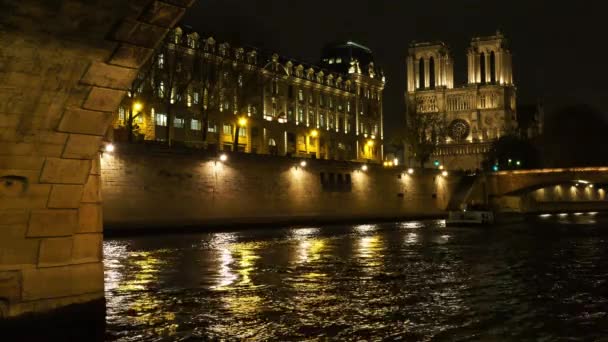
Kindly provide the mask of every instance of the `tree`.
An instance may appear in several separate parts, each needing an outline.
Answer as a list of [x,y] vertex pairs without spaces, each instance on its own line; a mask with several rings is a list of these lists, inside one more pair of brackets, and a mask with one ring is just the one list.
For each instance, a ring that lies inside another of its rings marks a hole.
[[172,34],[168,34],[154,57],[153,64],[153,73],[152,77],[154,88],[157,92],[164,106],[166,117],[166,136],[167,144],[171,147],[174,134],[174,113],[176,109],[184,107],[184,102],[187,98],[190,87],[193,80],[193,72],[196,59],[187,53],[187,48],[183,45],[187,35],[182,35],[180,30],[176,30]]
[[447,134],[447,123],[444,115],[440,113],[415,113],[407,117],[405,136],[405,140],[415,159],[420,163],[420,167],[423,168],[425,163],[430,159],[438,144],[444,141]]
[[491,149],[486,155],[482,163],[482,167],[487,171],[492,171],[536,168],[540,166],[540,162],[539,153],[530,141],[525,139],[520,138],[516,135],[506,135],[493,142]]

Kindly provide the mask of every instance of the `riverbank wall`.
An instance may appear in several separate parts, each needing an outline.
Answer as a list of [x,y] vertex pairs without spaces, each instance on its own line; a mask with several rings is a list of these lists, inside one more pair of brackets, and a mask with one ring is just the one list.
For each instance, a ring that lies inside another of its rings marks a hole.
[[233,153],[227,153],[226,161],[221,161],[218,155],[190,149],[170,149],[152,145],[118,145],[113,153],[103,153],[101,157],[101,174],[104,228],[106,232],[135,232],[172,229],[199,229],[234,226],[330,223],[444,216],[452,192],[459,180],[455,175],[442,176],[438,171],[430,170],[408,174],[406,167],[386,167],[382,165]]

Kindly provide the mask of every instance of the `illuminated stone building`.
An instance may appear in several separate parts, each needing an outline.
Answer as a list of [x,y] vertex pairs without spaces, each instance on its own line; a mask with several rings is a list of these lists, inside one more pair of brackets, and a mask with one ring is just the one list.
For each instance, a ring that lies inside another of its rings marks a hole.
[[382,97],[385,81],[382,71],[375,67],[370,49],[352,42],[328,46],[323,51],[322,61],[319,66],[305,64],[281,56],[216,42],[213,38],[204,38],[184,27],[177,27],[168,36],[167,41],[155,50],[148,66],[144,67],[118,112],[114,125],[114,140],[128,140],[129,117],[134,118],[132,139],[164,141],[217,150],[237,150],[251,153],[280,155],[341,160],[381,162],[382,158]]
[[431,162],[437,160],[447,167],[453,169],[474,169],[480,167],[484,153],[488,151],[493,141],[503,135],[517,131],[516,106],[516,89],[513,83],[512,61],[507,39],[498,31],[494,36],[473,38],[467,51],[468,83],[457,88],[454,84],[454,63],[447,45],[442,42],[417,42],[410,45],[407,61],[407,88],[406,99],[408,120],[416,115],[441,115],[447,130],[446,138],[442,140],[431,158]]

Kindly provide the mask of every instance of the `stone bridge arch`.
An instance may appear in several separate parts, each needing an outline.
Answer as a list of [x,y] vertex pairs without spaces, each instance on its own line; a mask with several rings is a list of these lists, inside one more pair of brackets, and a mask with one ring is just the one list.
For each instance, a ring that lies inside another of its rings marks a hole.
[[549,169],[527,170],[508,171],[498,172],[487,176],[486,181],[489,196],[496,196],[519,195],[539,189],[551,186],[571,183],[592,184],[608,184],[608,167],[587,167],[585,168],[571,168]]
[[115,111],[138,70],[169,30],[195,0],[68,0],[64,1],[38,0],[2,0],[0,7],[0,316],[15,316],[30,312],[41,312],[67,305],[103,298],[102,235],[99,152]]

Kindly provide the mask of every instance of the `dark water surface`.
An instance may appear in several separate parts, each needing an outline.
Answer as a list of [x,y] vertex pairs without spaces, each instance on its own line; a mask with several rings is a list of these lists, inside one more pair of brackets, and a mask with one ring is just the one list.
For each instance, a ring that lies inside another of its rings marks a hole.
[[107,311],[105,339],[122,341],[227,340],[293,340],[314,339],[359,340],[520,341],[524,340],[545,341],[608,341],[608,220],[586,214],[541,218],[537,221],[487,229],[473,228],[446,228],[443,221],[405,222],[363,225],[255,230],[184,235],[107,239],[104,244]]

